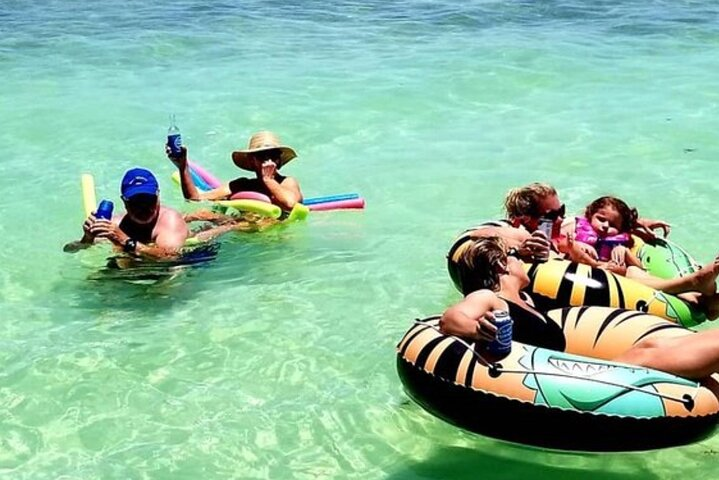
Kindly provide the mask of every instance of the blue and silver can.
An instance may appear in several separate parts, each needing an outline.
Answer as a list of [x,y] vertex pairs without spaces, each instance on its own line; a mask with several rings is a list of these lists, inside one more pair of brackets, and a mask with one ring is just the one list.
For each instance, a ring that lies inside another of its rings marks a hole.
[[508,311],[504,310],[496,310],[493,312],[494,318],[494,323],[497,327],[496,338],[486,345],[486,352],[490,361],[495,362],[507,356],[511,352],[512,340],[513,321]]
[[94,216],[98,219],[105,219],[110,220],[112,217],[114,206],[113,201],[103,199],[100,203]]

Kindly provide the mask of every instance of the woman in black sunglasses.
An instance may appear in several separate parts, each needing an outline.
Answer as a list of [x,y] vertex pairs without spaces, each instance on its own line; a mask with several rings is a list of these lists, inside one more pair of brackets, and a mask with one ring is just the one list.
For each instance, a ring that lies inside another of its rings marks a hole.
[[[501,237],[513,255],[527,262],[545,261],[551,256],[562,256],[552,239],[558,238],[565,212],[565,206],[560,202],[556,189],[550,185],[542,183],[533,183],[524,187],[512,189],[505,198],[504,207],[507,215],[505,219],[483,223],[464,232],[455,241],[448,254],[449,264],[456,263],[458,256],[471,241],[484,237],[495,236]],[[538,228],[543,220],[549,235]]]
[[187,150],[183,145],[181,152],[178,156],[170,156],[169,149],[165,149],[169,158],[178,167],[184,197],[189,200],[217,200],[226,199],[239,192],[247,191],[261,193],[269,197],[273,203],[279,206],[285,211],[290,211],[296,203],[301,202],[303,198],[298,181],[292,177],[280,175],[279,169],[297,156],[295,151],[290,147],[282,144],[278,136],[272,132],[262,131],[251,136],[247,149],[232,152],[232,158],[235,165],[242,169],[254,172],[255,178],[240,177],[226,184],[207,192],[200,192],[194,184],[188,167]]
[[[460,256],[470,242],[479,238],[497,236],[503,240],[510,254],[527,262],[544,261],[550,257],[564,258],[586,264],[588,256],[577,242],[573,242],[573,232],[567,229],[572,223],[568,222],[563,226],[566,207],[560,200],[556,189],[550,185],[542,183],[533,183],[528,185],[510,190],[506,195],[504,203],[507,219],[485,223],[466,231],[455,241],[448,254],[451,275]],[[708,304],[712,315],[719,314],[719,300],[716,293],[715,280],[719,274],[719,256],[714,261],[692,274],[679,278],[665,280],[651,276],[645,272],[632,270],[630,277],[639,282],[658,290],[675,294],[692,303]],[[655,228],[667,229],[669,225],[661,221],[637,218],[634,222],[635,230],[640,230],[645,234]],[[596,266],[626,276],[627,266],[611,261]],[[552,226],[548,229],[550,236],[538,229],[543,222]]]

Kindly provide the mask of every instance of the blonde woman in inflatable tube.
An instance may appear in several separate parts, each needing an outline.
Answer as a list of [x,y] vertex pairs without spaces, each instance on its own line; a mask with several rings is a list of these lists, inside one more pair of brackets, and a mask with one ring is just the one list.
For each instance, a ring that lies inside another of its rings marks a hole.
[[[504,239],[510,249],[516,249],[516,254],[524,261],[541,261],[547,258],[547,248],[550,256],[564,258],[564,254],[560,253],[557,241],[562,238],[560,234],[566,213],[566,206],[560,201],[558,193],[554,187],[548,184],[535,182],[509,191],[505,197],[504,204],[507,219],[486,222],[466,232],[463,236],[469,238],[497,235]],[[651,231],[656,228],[669,228],[665,222],[647,219],[637,219],[644,236],[653,237]],[[551,225],[546,231],[541,232],[540,224]],[[548,236],[553,242],[547,241]]]
[[[444,312],[440,321],[440,329],[445,334],[458,336],[470,339],[490,341],[495,338],[497,329],[493,322],[493,310],[508,310],[514,322],[512,339],[519,342],[557,350],[564,349],[565,340],[561,329],[556,323],[534,308],[531,300],[523,291],[530,281],[520,261],[507,254],[507,247],[500,238],[491,236],[473,241],[463,252],[458,261],[459,276],[464,298]],[[660,370],[693,379],[702,379],[719,371],[719,330],[708,330],[670,338],[647,338],[640,340],[624,353],[612,360]]]
[[200,192],[194,184],[188,165],[188,150],[183,146],[178,156],[171,156],[167,147],[166,154],[179,170],[183,194],[186,200],[220,200],[230,198],[233,194],[244,191],[258,192],[268,196],[274,204],[278,205],[284,211],[291,211],[295,204],[301,202],[303,198],[298,181],[292,177],[280,175],[279,170],[298,155],[291,147],[282,144],[278,136],[272,132],[262,131],[252,135],[246,149],[236,151],[232,153],[233,163],[241,169],[254,172],[255,178],[240,177],[218,188],[205,192]]

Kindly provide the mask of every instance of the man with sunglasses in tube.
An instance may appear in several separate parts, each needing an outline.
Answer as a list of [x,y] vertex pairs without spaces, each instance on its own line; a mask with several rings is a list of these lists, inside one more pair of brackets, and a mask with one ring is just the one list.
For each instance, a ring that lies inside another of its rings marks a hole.
[[96,218],[93,212],[83,224],[84,235],[81,240],[67,245],[64,250],[69,252],[95,244],[95,239],[107,239],[120,249],[129,255],[159,259],[177,256],[189,234],[188,226],[179,211],[160,205],[159,194],[159,186],[155,176],[149,170],[142,168],[133,168],[126,172],[121,183],[121,196],[127,212],[115,216],[110,220]]
[[281,175],[278,170],[297,156],[295,150],[281,143],[279,138],[274,132],[262,131],[251,135],[247,149],[232,152],[233,163],[241,169],[254,172],[255,178],[241,177],[231,181],[227,184],[206,192],[200,192],[194,184],[188,165],[187,149],[183,146],[179,155],[175,156],[170,154],[169,147],[166,152],[171,161],[178,167],[184,197],[188,200],[220,200],[230,198],[233,194],[245,191],[261,193],[269,197],[272,202],[280,207],[283,211],[290,212],[296,203],[301,202],[303,198],[298,181],[292,177]]

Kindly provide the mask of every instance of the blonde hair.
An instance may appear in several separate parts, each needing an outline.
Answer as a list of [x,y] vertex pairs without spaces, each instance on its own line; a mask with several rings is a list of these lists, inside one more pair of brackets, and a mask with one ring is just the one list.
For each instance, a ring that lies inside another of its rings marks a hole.
[[505,243],[498,237],[493,236],[479,238],[471,243],[460,255],[457,262],[457,267],[462,293],[466,295],[480,289],[488,289],[494,291],[499,290],[499,278],[501,270],[500,265],[505,265],[507,260]]
[[512,189],[506,194],[504,202],[504,207],[508,218],[511,219],[526,216],[538,217],[540,213],[538,209],[540,200],[557,194],[556,189],[549,184],[536,182],[525,186]]

